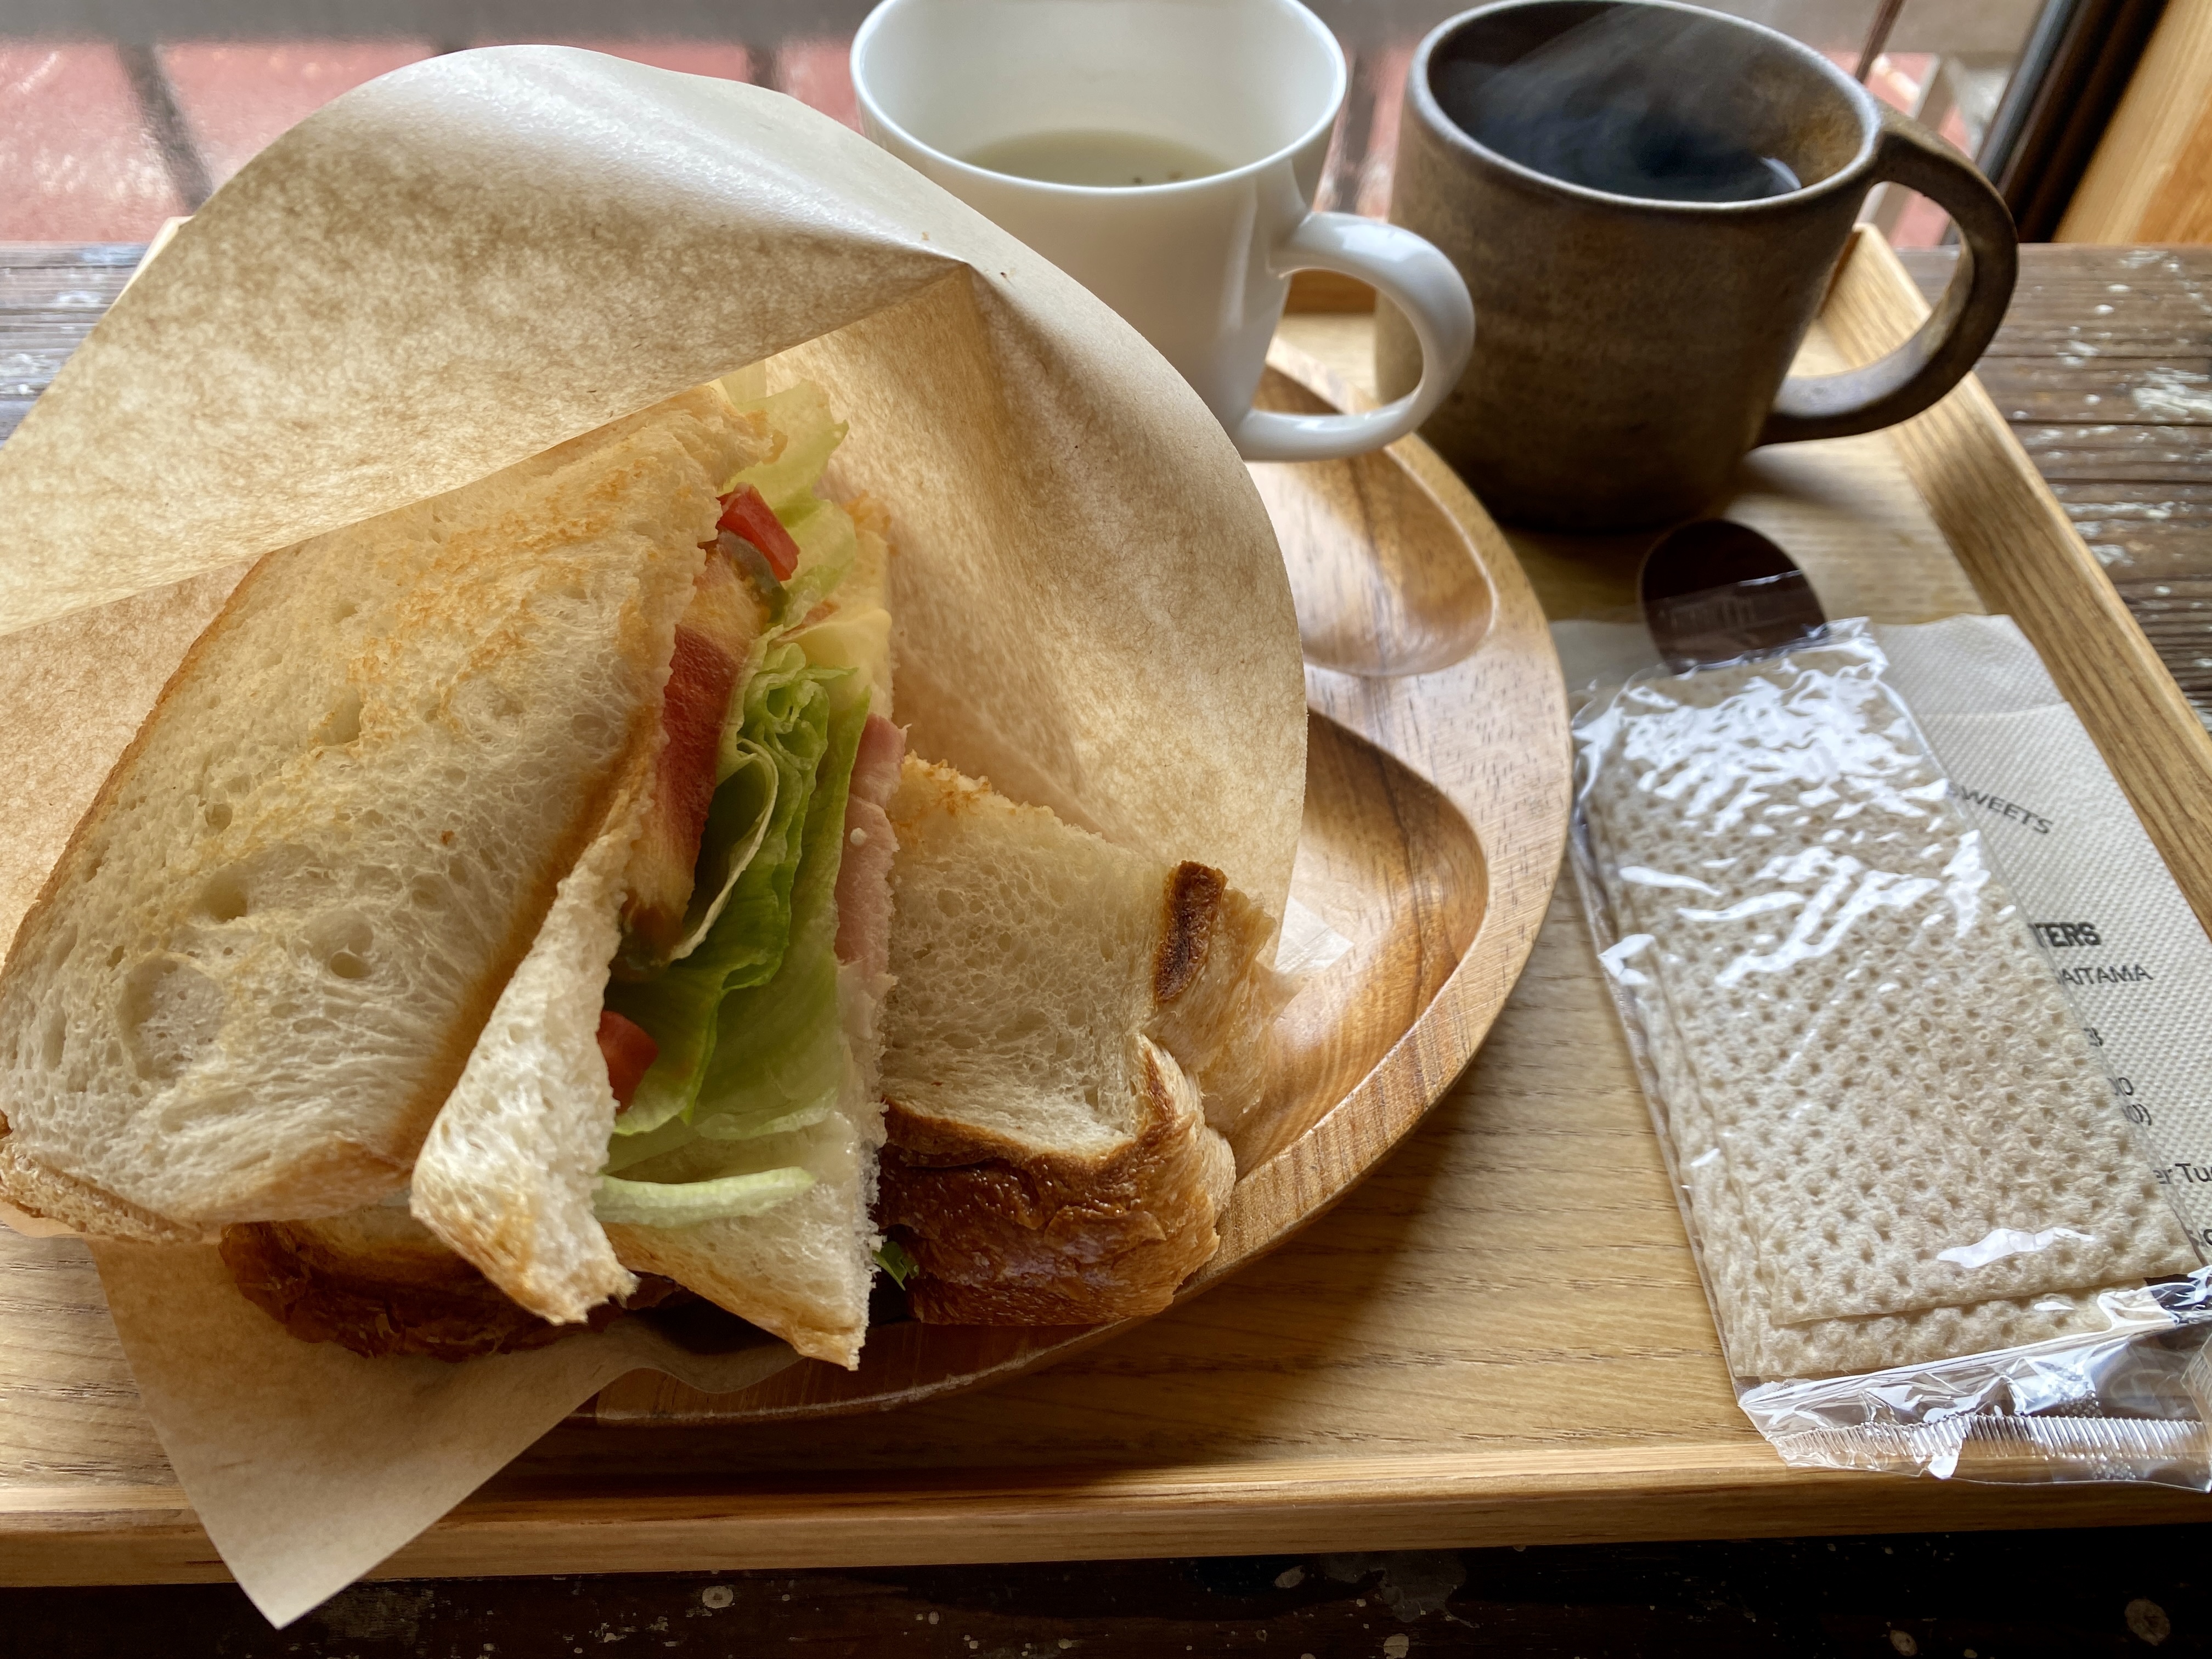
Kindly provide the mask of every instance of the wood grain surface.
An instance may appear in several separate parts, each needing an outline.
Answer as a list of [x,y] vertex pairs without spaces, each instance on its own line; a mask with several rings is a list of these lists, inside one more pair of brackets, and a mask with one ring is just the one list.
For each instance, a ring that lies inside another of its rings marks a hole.
[[[2029,458],[2014,440],[1984,386],[1971,379],[1932,409],[1889,434],[1917,486],[1990,610],[2012,616],[2037,648],[2058,687],[2076,710],[2203,924],[2212,929],[2212,738]],[[1925,317],[1927,307],[1886,242],[1861,232],[1832,289],[1825,319],[1844,352],[1853,358],[1869,357]]]
[[[2212,248],[2024,248],[2021,283],[2007,319],[1978,368],[1978,379],[2203,720],[2212,720]],[[1928,298],[1948,280],[1954,254],[1930,249],[1899,256]]]
[[[1394,1548],[2197,1519],[2205,1500],[2170,1492],[2087,1486],[2024,1489],[1784,1470],[1736,1410],[1644,1109],[1578,915],[1561,894],[1474,1064],[1383,1164],[1330,1212],[1207,1295],[1042,1371],[878,1414],[758,1425],[671,1424],[651,1401],[608,1413],[660,1421],[648,1430],[578,1421],[557,1431],[380,1571],[390,1575],[533,1573]],[[70,1240],[0,1240],[0,1580],[20,1583],[198,1579],[222,1576],[137,1408],[84,1253]],[[1880,434],[1762,453],[1747,466],[1732,512],[1766,528],[1802,558],[1832,611],[1915,621],[1978,603],[1893,441]],[[1626,601],[1638,546],[1515,537],[1522,569],[1552,617],[1582,615]],[[1356,383],[1366,374],[1364,319],[1308,315],[1287,322],[1285,335]],[[1408,594],[1413,639],[1450,639],[1482,606],[1450,586]],[[1485,709],[1409,710],[1423,742],[1443,744]],[[1389,679],[1346,674],[1326,698],[1389,697]],[[1838,362],[1836,340],[1818,330],[1805,366]]]

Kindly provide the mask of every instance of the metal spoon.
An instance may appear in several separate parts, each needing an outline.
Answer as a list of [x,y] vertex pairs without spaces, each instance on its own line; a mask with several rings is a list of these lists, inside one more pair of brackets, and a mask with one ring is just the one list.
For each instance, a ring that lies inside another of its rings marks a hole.
[[1818,632],[1827,620],[1808,580],[1786,553],[1764,534],[1728,520],[1707,520],[1680,526],[1662,536],[1646,553],[1638,578],[1639,599],[1646,626],[1666,663],[1676,672],[1781,647]]

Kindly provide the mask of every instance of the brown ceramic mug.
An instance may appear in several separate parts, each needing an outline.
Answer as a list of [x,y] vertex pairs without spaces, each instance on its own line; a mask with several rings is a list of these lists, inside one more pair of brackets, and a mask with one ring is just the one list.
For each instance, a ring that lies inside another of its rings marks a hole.
[[[1775,31],[1668,0],[1506,0],[1446,21],[1425,39],[1411,64],[1390,217],[1440,247],[1468,280],[1478,326],[1470,366],[1421,432],[1503,520],[1584,531],[1651,526],[1694,514],[1723,493],[1739,459],[1754,446],[1862,433],[1905,420],[1938,400],[1969,371],[2001,322],[2016,279],[2016,237],[2006,205],[1984,179],[1939,138],[1886,106],[1820,54]],[[1923,192],[1951,213],[1965,244],[1951,284],[1923,327],[1885,358],[1846,374],[1786,378],[1869,187],[1886,180]],[[1400,396],[1418,380],[1421,357],[1410,328],[1386,303],[1378,308],[1376,371],[1383,398]]]

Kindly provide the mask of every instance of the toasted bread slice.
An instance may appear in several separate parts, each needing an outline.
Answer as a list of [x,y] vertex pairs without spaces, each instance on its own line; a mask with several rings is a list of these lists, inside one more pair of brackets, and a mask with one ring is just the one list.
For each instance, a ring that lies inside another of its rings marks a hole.
[[815,1177],[812,1188],[763,1213],[672,1229],[611,1224],[606,1231],[623,1265],[641,1273],[663,1275],[789,1343],[799,1354],[850,1368],[856,1365],[866,1335],[876,1231],[869,1212],[874,1194],[876,1152],[881,1141],[880,1115],[857,1065],[850,1097],[823,1121],[782,1137],[761,1154],[764,1163],[803,1166]]
[[560,884],[615,811],[618,789],[653,754],[674,632],[714,531],[720,483],[766,453],[765,424],[707,389],[678,397],[471,486],[264,557],[195,645],[77,830],[0,969],[0,1193],[21,1206],[92,1231],[137,1237],[193,1236],[220,1224],[322,1218],[369,1205],[399,1188],[514,969],[539,934]]
[[1258,1094],[1264,1033],[1279,994],[1261,957],[1275,931],[1267,916],[1205,866],[1162,864],[1066,824],[1046,809],[1016,805],[950,769],[908,760],[890,813],[898,842],[883,1073],[889,1141],[882,1159],[880,1215],[920,1264],[907,1289],[918,1316],[941,1322],[1075,1325],[1156,1312],[1218,1244],[1214,1225],[1234,1182],[1233,1156],[1208,1117],[1227,1123]]
[[618,1109],[595,1034],[618,937],[624,872],[644,812],[647,768],[641,764],[591,846],[564,878],[536,939],[502,989],[461,1074],[431,1126],[411,1170],[412,1214],[520,1305],[556,1323],[582,1321],[596,1305],[634,1291],[635,1280],[619,1261],[594,1212],[594,1193]]

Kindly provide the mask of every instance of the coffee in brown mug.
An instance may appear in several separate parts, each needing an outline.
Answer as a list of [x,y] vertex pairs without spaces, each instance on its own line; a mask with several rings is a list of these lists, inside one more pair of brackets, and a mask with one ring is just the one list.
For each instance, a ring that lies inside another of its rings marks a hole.
[[[2014,229],[2002,200],[1972,166],[1930,132],[1883,105],[1821,55],[1772,30],[1669,0],[1506,0],[1446,21],[1423,40],[1411,64],[1390,217],[1440,247],[1466,278],[1478,315],[1470,365],[1421,432],[1504,520],[1570,530],[1627,529],[1691,517],[1725,492],[1737,462],[1753,446],[1865,432],[1908,418],[1936,401],[1966,374],[2002,320],[2017,273]],[[1885,180],[1922,191],[1952,213],[1965,244],[1949,290],[1914,337],[1875,365],[1835,376],[1786,378],[1869,189]],[[1414,383],[1420,361],[1409,329],[1386,303],[1377,308],[1376,380],[1386,399]]]

